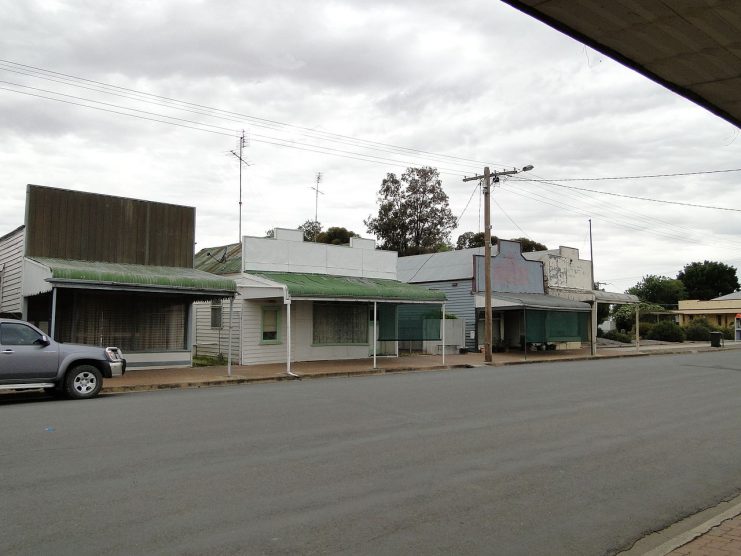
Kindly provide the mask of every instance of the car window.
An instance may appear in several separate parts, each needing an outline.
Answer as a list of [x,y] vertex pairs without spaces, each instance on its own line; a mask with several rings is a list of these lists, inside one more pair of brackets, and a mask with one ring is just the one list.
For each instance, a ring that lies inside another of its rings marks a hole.
[[5,345],[33,345],[41,340],[42,336],[35,330],[23,324],[9,323],[2,323],[0,326],[0,344]]

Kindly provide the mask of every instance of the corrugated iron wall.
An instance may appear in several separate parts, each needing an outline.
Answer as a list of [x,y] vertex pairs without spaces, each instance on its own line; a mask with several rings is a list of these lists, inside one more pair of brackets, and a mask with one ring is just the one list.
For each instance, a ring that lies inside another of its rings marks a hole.
[[39,186],[29,185],[27,190],[25,255],[66,259],[193,268],[195,209],[190,207]]

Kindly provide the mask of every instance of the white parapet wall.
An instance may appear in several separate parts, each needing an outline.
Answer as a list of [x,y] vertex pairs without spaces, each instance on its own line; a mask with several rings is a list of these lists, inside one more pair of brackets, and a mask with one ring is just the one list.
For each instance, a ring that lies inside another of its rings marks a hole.
[[299,230],[275,228],[275,237],[271,238],[244,236],[243,241],[242,270],[246,272],[255,271],[264,271],[306,273],[377,278],[396,279],[397,253],[375,249],[375,241],[371,239],[351,238],[351,244],[340,246],[303,241],[303,233]]

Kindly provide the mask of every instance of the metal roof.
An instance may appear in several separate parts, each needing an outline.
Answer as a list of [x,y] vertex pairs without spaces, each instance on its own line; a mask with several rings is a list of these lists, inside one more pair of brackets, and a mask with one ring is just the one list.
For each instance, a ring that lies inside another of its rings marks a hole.
[[267,279],[286,286],[291,297],[295,299],[327,299],[410,302],[421,303],[442,303],[446,301],[446,295],[442,292],[389,279],[327,275],[323,274],[268,272],[250,272],[249,274]]
[[725,295],[714,298],[713,297],[713,301],[726,300],[741,300],[741,292],[734,292]]
[[504,0],[502,1],[608,56],[708,110],[736,126],[741,128],[741,11],[737,0],[656,1],[614,0],[607,2],[596,2],[592,0]]
[[[591,311],[590,305],[586,303],[544,294],[520,293],[515,294],[511,293],[501,293],[495,292],[492,296],[492,308],[501,310],[508,309],[530,309],[553,310],[585,312]],[[480,308],[485,306],[485,295],[476,295],[475,298],[476,307]]]
[[194,267],[199,270],[219,275],[232,274],[237,274],[242,272],[242,257],[241,255],[242,247],[240,243],[235,243],[220,246],[204,248],[196,253],[194,259]]
[[[473,255],[483,255],[485,248],[475,248],[449,251],[429,254],[401,257],[397,259],[397,278],[404,282],[416,283],[455,280],[472,279],[474,271]],[[496,254],[496,248],[493,246],[492,255]]]
[[639,302],[639,299],[636,295],[616,292],[609,292],[598,290],[594,290],[593,293],[596,300],[601,303],[622,304],[634,304]]
[[69,286],[99,287],[106,286],[122,289],[152,290],[210,296],[232,296],[236,290],[236,281],[197,270],[188,268],[109,263],[71,260],[40,257],[34,257],[29,259],[49,268],[51,276],[45,279],[49,282]]

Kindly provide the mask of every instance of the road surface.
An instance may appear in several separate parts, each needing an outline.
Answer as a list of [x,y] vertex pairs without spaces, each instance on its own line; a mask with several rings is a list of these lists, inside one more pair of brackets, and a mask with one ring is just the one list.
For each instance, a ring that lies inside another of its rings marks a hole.
[[260,384],[207,389],[118,394],[80,402],[5,396],[0,403],[0,552],[4,554],[470,554],[585,555],[610,554],[630,546],[638,537],[736,494],[741,490],[741,360],[737,352],[675,355]]

